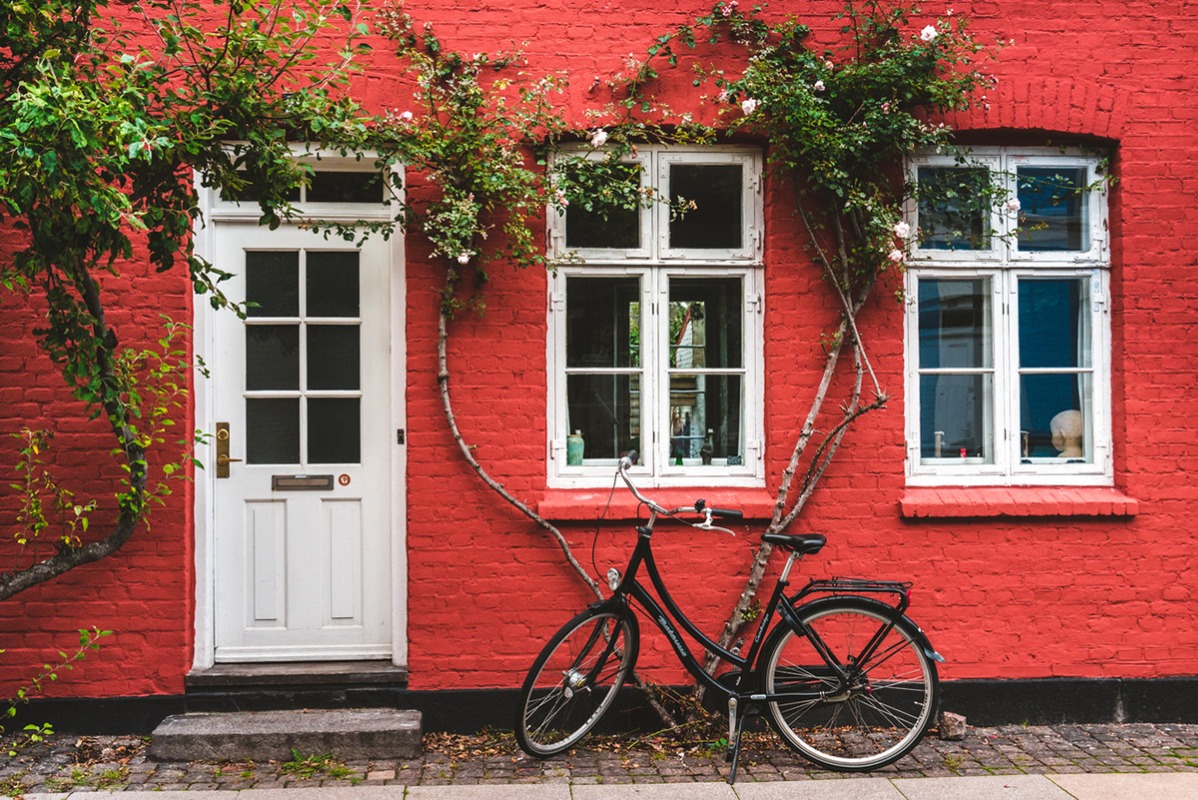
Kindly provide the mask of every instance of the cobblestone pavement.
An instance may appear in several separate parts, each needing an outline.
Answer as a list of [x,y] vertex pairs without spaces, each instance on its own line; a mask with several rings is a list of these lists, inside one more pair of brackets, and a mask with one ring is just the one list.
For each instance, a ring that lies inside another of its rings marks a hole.
[[[521,754],[510,734],[470,736],[426,735],[424,755],[410,760],[343,761],[323,754],[297,754],[289,762],[157,763],[145,759],[145,737],[80,737],[61,733],[0,760],[0,795],[14,796],[21,793],[99,790],[228,790],[289,787],[541,783],[645,783],[715,781],[726,777],[728,767],[721,751],[708,744],[681,745],[656,738],[638,742],[628,738],[594,737],[569,753],[543,762]],[[969,729],[963,741],[945,741],[929,736],[910,756],[869,775],[889,778],[1013,774],[1198,771],[1198,724],[1126,724],[1104,725],[1007,726]],[[738,781],[814,780],[850,780],[855,777],[814,769],[768,734],[753,734],[745,747]]]

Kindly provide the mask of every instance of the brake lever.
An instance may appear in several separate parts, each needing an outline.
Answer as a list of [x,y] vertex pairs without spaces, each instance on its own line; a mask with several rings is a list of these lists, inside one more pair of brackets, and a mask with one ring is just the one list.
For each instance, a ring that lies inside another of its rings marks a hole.
[[734,531],[720,526],[714,525],[712,521],[713,517],[712,513],[710,509],[704,509],[703,513],[705,517],[704,521],[699,523],[692,523],[692,526],[701,530],[723,532],[735,537],[736,535]]

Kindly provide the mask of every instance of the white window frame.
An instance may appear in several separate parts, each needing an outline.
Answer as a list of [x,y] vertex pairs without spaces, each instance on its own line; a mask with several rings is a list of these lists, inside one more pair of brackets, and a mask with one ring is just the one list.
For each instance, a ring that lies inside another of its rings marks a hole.
[[[764,486],[763,317],[762,157],[759,149],[739,146],[694,148],[642,145],[630,163],[642,164],[642,183],[655,178],[657,193],[667,197],[670,164],[741,164],[744,168],[741,249],[692,250],[668,248],[669,207],[657,202],[639,210],[642,248],[625,250],[591,248],[566,250],[565,217],[549,209],[549,256],[556,265],[549,278],[547,357],[548,485],[553,488],[591,488],[610,485],[615,462],[597,461],[579,466],[567,465],[568,414],[566,340],[566,287],[569,277],[636,277],[640,280],[642,345],[640,392],[643,451],[632,473],[645,485],[661,487],[705,485],[757,487]],[[669,460],[669,280],[702,277],[740,278],[743,288],[742,327],[744,368],[726,371],[742,375],[743,464],[730,466],[676,465]]]
[[[1107,195],[1105,183],[1090,192],[1086,208],[1089,242],[1086,251],[1020,253],[1017,246],[1018,213],[1004,208],[992,213],[992,247],[986,251],[921,249],[915,241],[906,276],[906,311],[905,315],[907,484],[917,486],[954,485],[1111,485],[1113,481],[1111,405],[1111,362],[1109,288],[1110,257],[1107,230]],[[994,463],[980,463],[980,459],[923,461],[920,450],[921,432],[918,284],[920,280],[989,278],[992,327],[993,398],[987,398],[987,424],[993,426]],[[1021,279],[1088,278],[1092,413],[1089,448],[1092,459],[1084,463],[1036,459],[1029,464],[1023,459],[1019,412],[1019,355],[1018,284]],[[967,160],[988,166],[1006,197],[1015,197],[1015,170],[1021,166],[1086,167],[1089,186],[1098,185],[1100,158],[1073,150],[1026,148],[978,148],[967,153]],[[928,154],[910,159],[907,179],[914,182],[918,166],[968,166],[952,155]],[[918,215],[915,200],[909,200],[906,210],[908,223],[918,232]]]

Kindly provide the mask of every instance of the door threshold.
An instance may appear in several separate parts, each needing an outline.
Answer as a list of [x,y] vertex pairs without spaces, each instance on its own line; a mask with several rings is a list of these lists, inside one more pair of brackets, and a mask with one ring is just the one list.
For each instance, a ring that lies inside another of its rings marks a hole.
[[194,690],[289,686],[294,687],[338,685],[343,686],[364,686],[404,688],[408,681],[408,667],[381,660],[377,661],[267,662],[249,663],[219,663],[210,668],[194,669],[185,677],[185,685],[188,691]]

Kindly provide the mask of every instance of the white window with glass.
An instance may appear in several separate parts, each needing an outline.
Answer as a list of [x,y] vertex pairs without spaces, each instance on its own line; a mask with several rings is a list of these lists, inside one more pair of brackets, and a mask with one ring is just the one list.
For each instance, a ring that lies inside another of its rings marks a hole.
[[1110,401],[1109,276],[1105,182],[1100,158],[1079,153],[1011,148],[976,150],[960,156],[937,155],[914,159],[908,167],[915,194],[908,205],[908,219],[915,234],[906,282],[907,425],[908,483],[915,485],[1109,484],[1112,479]]
[[549,331],[549,479],[552,486],[593,486],[609,482],[619,457],[637,451],[636,472],[659,486],[711,483],[756,486],[762,483],[762,442],[761,157],[756,149],[729,147],[684,149],[644,146],[628,162],[628,179],[662,200],[634,209],[604,207],[603,202],[572,199],[564,214],[550,210],[551,255],[559,266],[550,276]]

